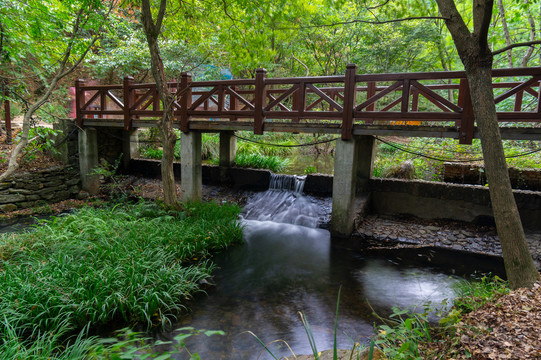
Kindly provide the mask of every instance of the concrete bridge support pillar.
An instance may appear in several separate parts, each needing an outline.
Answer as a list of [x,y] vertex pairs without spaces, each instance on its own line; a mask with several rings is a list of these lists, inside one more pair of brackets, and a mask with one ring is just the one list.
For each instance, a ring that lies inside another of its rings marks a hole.
[[99,179],[99,175],[95,174],[92,174],[92,170],[96,168],[99,164],[98,157],[98,152],[97,131],[93,128],[86,128],[79,131],[78,137],[79,147],[79,163],[82,189],[93,195],[98,193],[100,184]]
[[188,133],[181,133],[181,201],[197,201],[202,199],[202,174],[201,131],[191,131]]
[[354,222],[356,214],[356,194],[365,194],[367,190],[368,181],[372,173],[375,141],[374,137],[370,136],[355,136],[350,140],[346,141],[337,139],[334,171],[332,209],[331,234],[336,237],[348,237],[354,229]]
[[220,178],[221,184],[229,182],[227,171],[233,164],[236,155],[237,147],[237,140],[235,136],[233,131],[220,131],[219,148],[219,156]]
[[127,170],[129,166],[130,159],[137,157],[139,154],[139,147],[138,132],[137,128],[130,130],[123,130],[123,135],[122,164],[124,169]]

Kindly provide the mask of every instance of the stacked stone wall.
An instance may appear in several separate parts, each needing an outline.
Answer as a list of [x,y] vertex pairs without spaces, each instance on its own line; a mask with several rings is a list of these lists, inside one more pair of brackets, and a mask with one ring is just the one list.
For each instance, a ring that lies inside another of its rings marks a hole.
[[42,204],[62,201],[76,196],[80,190],[80,176],[77,167],[72,166],[64,167],[62,166],[38,172],[17,174],[11,177],[8,181],[0,182],[0,212],[5,212],[37,206]]
[[[476,165],[469,165],[446,163],[444,165],[444,181],[451,183],[466,184],[485,185],[487,182],[486,175],[483,167]],[[514,168],[509,168],[509,174],[511,182],[513,188],[526,190],[541,191],[541,170],[535,169],[522,170]]]

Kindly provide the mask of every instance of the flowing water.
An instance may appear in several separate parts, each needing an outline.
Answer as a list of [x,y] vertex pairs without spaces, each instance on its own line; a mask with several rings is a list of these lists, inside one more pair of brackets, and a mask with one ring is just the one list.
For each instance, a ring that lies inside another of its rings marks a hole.
[[[319,351],[332,348],[334,337],[334,323],[338,291],[341,286],[340,308],[338,315],[338,346],[351,349],[353,342],[368,343],[376,319],[371,315],[373,310],[383,316],[388,316],[393,306],[420,308],[430,302],[438,304],[445,299],[451,300],[453,296],[452,286],[457,279],[431,269],[398,265],[383,258],[370,258],[331,246],[330,232],[316,227],[322,215],[317,200],[302,195],[302,179],[295,177],[274,177],[269,191],[257,194],[250,200],[243,212],[244,236],[245,244],[216,257],[215,261],[219,268],[215,275],[216,286],[210,289],[207,296],[200,296],[191,304],[192,312],[180,320],[175,328],[190,326],[199,329],[224,330],[225,336],[195,336],[187,340],[187,349],[200,355],[202,359],[258,359],[272,359],[248,330],[257,335],[277,357],[291,355],[285,343],[297,354],[310,354],[311,350],[298,313],[303,312],[310,323]],[[170,340],[178,333],[174,331],[157,335],[160,340]],[[178,359],[189,359],[189,354],[178,354]]]

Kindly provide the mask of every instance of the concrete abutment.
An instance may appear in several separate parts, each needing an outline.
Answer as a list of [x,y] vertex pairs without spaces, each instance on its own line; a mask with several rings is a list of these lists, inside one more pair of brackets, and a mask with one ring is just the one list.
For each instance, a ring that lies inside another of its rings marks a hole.
[[98,138],[96,129],[88,127],[84,129],[80,129],[78,134],[79,152],[79,164],[81,180],[81,188],[90,194],[93,195],[98,193],[100,184],[99,175],[92,172],[99,165],[98,152]]
[[350,140],[337,140],[334,170],[334,175],[332,197],[332,209],[331,234],[336,237],[348,237],[354,229],[354,224],[359,212],[363,212],[369,204],[368,182],[372,173],[375,150],[375,140],[373,136],[355,136]]
[[196,201],[201,199],[202,195],[202,156],[201,148],[202,144],[200,131],[191,131],[190,133],[181,133],[181,201]]

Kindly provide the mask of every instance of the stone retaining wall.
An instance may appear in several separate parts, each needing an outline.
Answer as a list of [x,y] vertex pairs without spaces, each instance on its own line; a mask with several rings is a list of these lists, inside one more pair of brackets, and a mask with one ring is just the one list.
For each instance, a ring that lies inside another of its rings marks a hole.
[[[485,172],[483,167],[476,165],[455,164],[449,163],[444,163],[443,173],[445,182],[464,184],[471,184],[484,185],[487,181]],[[512,185],[514,189],[541,191],[541,170],[536,169],[522,170],[514,168],[509,168],[509,174]]]
[[[488,187],[476,185],[465,185],[393,179],[370,179],[370,188],[372,196],[371,207],[372,211],[379,214],[406,214],[428,219],[449,219],[484,224],[493,224],[493,217]],[[513,190],[514,197],[521,216],[523,226],[528,229],[535,230],[541,230],[541,192],[522,190]]]
[[77,168],[73,166],[67,167],[58,167],[43,171],[37,172],[16,174],[6,181],[0,183],[0,212],[6,212],[41,205],[39,204],[58,202],[74,197],[80,192],[80,176]]

